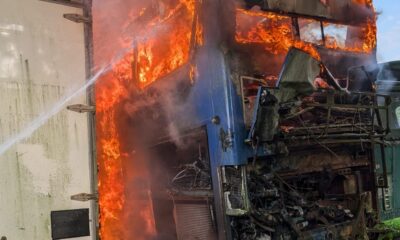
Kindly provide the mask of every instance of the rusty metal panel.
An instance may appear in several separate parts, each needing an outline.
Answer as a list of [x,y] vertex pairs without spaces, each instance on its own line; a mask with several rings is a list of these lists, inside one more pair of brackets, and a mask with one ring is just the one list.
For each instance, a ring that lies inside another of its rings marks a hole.
[[331,17],[331,15],[329,11],[329,8],[318,0],[312,0],[314,1],[306,0],[268,0],[268,4],[270,8],[283,11],[286,12],[296,13],[306,15],[318,16],[323,17]]
[[296,1],[280,0],[268,0],[268,6],[269,8],[279,10],[277,9],[287,12],[295,12],[296,8]]
[[296,9],[295,13],[296,12],[307,15],[319,16],[322,17],[331,18],[332,16],[330,9],[327,5],[325,5],[319,0],[309,1],[311,0],[296,0]]
[[341,21],[349,21],[353,20],[348,17],[352,16],[356,13],[350,14],[348,12],[352,12],[354,5],[351,0],[335,1],[309,0],[267,0],[269,9],[276,10],[304,15],[314,16],[336,20]]

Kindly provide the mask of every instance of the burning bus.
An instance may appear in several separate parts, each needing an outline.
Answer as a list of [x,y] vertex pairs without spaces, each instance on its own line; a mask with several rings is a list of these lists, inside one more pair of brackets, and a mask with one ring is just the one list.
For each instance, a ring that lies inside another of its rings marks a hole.
[[[398,216],[392,187],[394,157],[389,157],[388,136],[396,137],[392,113],[398,110],[390,97],[396,89],[396,77],[385,75],[397,69],[398,64],[376,65],[376,16],[371,0],[324,1],[320,0],[164,0],[151,1],[110,2],[106,7],[94,7],[95,61],[100,62],[112,55],[111,50],[124,49],[122,57],[96,86],[96,125],[101,239],[360,239],[374,239],[378,236],[372,229],[380,220]],[[123,27],[117,29],[105,23],[111,19]]]

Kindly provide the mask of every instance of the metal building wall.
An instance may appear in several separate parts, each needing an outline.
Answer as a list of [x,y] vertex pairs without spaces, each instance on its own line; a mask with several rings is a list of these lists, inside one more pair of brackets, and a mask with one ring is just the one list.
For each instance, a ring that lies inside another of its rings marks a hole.
[[[0,143],[18,132],[27,124],[66,94],[71,87],[83,84],[85,80],[85,57],[83,25],[66,20],[61,16],[65,13],[82,13],[79,9],[33,0],[0,0],[0,7]],[[0,235],[14,240],[31,239],[51,239],[50,214],[51,210],[60,210],[80,208],[90,208],[89,203],[74,202],[70,200],[70,195],[83,192],[90,192],[89,157],[87,115],[62,110],[41,127],[29,138],[16,144],[0,157]],[[85,103],[86,97],[81,95],[71,103]]]

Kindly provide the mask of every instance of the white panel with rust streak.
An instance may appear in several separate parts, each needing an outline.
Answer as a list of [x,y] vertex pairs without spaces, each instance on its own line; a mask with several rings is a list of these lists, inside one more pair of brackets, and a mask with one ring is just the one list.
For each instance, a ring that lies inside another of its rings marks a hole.
[[[66,20],[61,16],[65,13],[82,13],[77,9],[35,0],[0,0],[0,142],[17,133],[33,119],[48,109],[67,92],[85,81],[85,70],[83,25]],[[85,115],[64,110],[54,116],[30,137],[12,147],[0,157],[0,237],[5,236],[11,240],[42,240],[51,239],[50,211],[80,208],[89,208],[89,203],[72,202],[69,195],[89,191],[89,161],[87,120]],[[85,103],[85,97],[81,96],[72,103]]]

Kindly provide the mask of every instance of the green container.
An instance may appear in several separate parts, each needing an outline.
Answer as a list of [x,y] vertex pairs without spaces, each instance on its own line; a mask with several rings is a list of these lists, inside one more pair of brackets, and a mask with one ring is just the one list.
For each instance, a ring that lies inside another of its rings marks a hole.
[[[378,201],[381,220],[383,221],[400,217],[400,61],[390,62],[379,65],[379,71],[377,76],[376,87],[377,93],[391,96],[391,102],[389,108],[389,115],[381,114],[384,125],[389,121],[390,132],[386,138],[385,154],[388,184],[388,188],[382,188],[378,190]],[[375,157],[377,172],[377,176],[382,176],[383,172],[383,167],[381,151],[379,144],[375,148]]]

